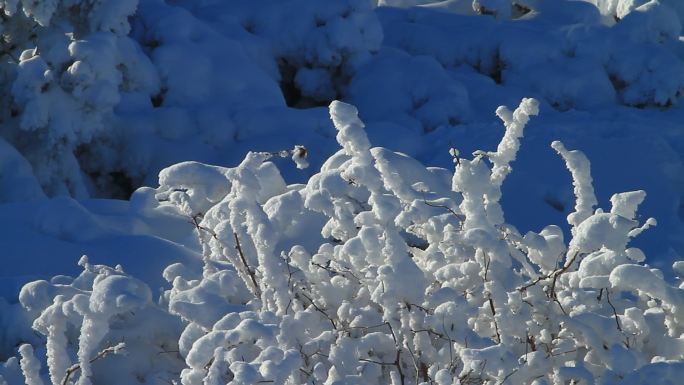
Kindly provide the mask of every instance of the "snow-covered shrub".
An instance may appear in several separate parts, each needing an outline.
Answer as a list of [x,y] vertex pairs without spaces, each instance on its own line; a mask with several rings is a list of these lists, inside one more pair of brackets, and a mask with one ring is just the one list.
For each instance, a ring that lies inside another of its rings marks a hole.
[[210,17],[219,30],[225,30],[226,34],[242,44],[249,55],[280,84],[288,104],[297,107],[304,107],[314,104],[327,103],[340,95],[349,78],[355,74],[357,67],[369,58],[371,54],[379,49],[382,39],[382,29],[372,9],[371,0],[347,0],[328,2],[305,0],[261,0],[254,2],[231,2],[218,7],[211,1],[173,1],[204,17]]
[[676,0],[593,0],[588,0],[595,5],[603,15],[607,18],[606,22],[609,23],[621,21],[624,18],[630,13],[643,6],[650,3],[649,7],[658,4],[666,5],[671,18],[672,17],[678,17],[680,21],[684,21],[684,4]]
[[[358,67],[370,58],[382,42],[382,32],[369,0],[349,0],[324,3],[310,0],[242,2],[226,2],[218,6],[214,1],[106,0],[75,0],[23,1],[17,0],[0,3],[3,13],[2,67],[0,85],[4,91],[1,97],[2,138],[17,150],[33,167],[21,177],[36,179],[48,196],[69,195],[80,198],[101,194],[125,197],[151,174],[155,176],[161,168],[189,158],[188,153],[223,153],[242,137],[236,127],[261,114],[253,111],[277,108],[281,114],[287,112],[286,102],[301,107],[328,102],[341,94]],[[163,148],[158,153],[149,148]]]
[[[578,1],[530,2],[531,11],[521,19],[509,21],[497,21],[492,18],[449,14],[424,7],[405,9],[382,7],[377,10],[385,36],[383,46],[398,48],[414,55],[432,56],[447,70],[457,72],[469,67],[503,85],[529,89],[558,109],[564,111],[570,109],[593,109],[617,103],[638,107],[655,106],[666,107],[677,103],[684,91],[684,58],[680,55],[682,43],[679,39],[682,23],[669,5],[653,1],[637,7],[617,23],[606,24],[598,9],[589,3]],[[507,4],[510,9],[510,0],[491,3]]]
[[128,19],[136,10],[137,0],[115,1],[13,1],[3,3],[5,40],[7,45],[3,53],[12,60],[5,64],[5,107],[1,113],[5,121],[3,136],[28,159],[40,184],[51,195],[67,194],[79,197],[89,196],[88,182],[83,172],[99,172],[80,164],[77,157],[80,146],[86,145],[105,135],[113,115],[114,107],[119,103],[122,93],[148,95],[156,93],[159,83],[150,62],[137,45],[127,35],[130,29]]
[[[45,345],[35,351],[28,343],[20,347],[22,372],[27,384],[115,384],[141,382],[152,382],[168,378],[178,369],[180,362],[177,357],[177,343],[180,325],[178,320],[152,301],[151,291],[144,283],[124,273],[120,266],[113,268],[100,265],[91,265],[85,255],[79,263],[84,271],[76,278],[58,276],[49,281],[35,281],[24,286],[20,294],[21,303],[33,320],[33,328],[45,338]],[[46,356],[47,375],[41,368],[41,360],[37,359],[36,353]],[[13,377],[5,377],[9,385],[18,384]],[[5,372],[0,367],[0,376],[5,376]]]
[[635,8],[613,27],[615,34],[615,41],[626,41],[630,43],[620,49],[613,49],[606,67],[624,104],[639,106],[648,105],[668,106],[674,104],[684,93],[684,65],[682,59],[664,47],[682,44],[679,38],[682,28],[682,22],[672,8],[654,0]]
[[204,250],[204,269],[199,275],[180,263],[168,267],[163,275],[174,287],[163,295],[170,312],[186,322],[177,346],[187,365],[180,375],[182,384],[251,384],[263,382],[287,384],[434,383],[631,383],[654,373],[671,381],[681,375],[683,352],[681,339],[683,290],[666,282],[660,272],[644,265],[644,254],[628,242],[655,222],[652,218],[640,225],[635,211],[646,195],[643,191],[614,194],[610,211],[598,210],[587,159],[581,152],[568,150],[559,142],[552,143],[572,174],[577,203],[567,220],[572,229],[569,242],[557,225],[523,235],[506,223],[500,202],[502,185],[517,154],[525,125],[538,111],[538,102],[526,98],[514,112],[502,106],[497,111],[507,130],[495,152],[477,151],[471,160],[452,150],[456,172],[425,167],[407,156],[381,148],[371,148],[354,106],[333,102],[329,109],[341,147],[305,185],[285,185],[276,168],[267,161],[275,154],[251,152],[238,167],[230,169],[187,163],[167,169],[160,175],[159,204],[176,206],[194,224]]
[[[413,57],[397,50],[388,49],[382,51],[361,68],[358,75],[351,81],[349,88],[349,100],[359,107],[359,111],[366,121],[390,121],[404,127],[409,127],[419,133],[433,130],[440,126],[449,125],[457,125],[468,119],[470,108],[467,91],[459,82],[451,77],[435,59],[424,56]],[[377,100],[382,100],[381,105]]]

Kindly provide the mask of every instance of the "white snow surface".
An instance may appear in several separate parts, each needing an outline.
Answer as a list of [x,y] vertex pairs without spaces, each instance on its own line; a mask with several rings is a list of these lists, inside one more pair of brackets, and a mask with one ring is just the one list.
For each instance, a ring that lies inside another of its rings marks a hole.
[[566,384],[677,384],[684,374],[684,282],[684,108],[684,1],[663,0],[1,0],[0,125],[0,385],[247,384]]

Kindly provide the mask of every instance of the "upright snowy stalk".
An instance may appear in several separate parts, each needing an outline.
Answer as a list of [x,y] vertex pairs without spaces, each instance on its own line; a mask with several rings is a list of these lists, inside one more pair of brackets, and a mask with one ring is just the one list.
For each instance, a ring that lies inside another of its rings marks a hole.
[[498,107],[496,111],[497,116],[503,121],[506,128],[505,133],[497,147],[497,152],[488,152],[488,157],[493,163],[491,179],[491,183],[495,186],[500,187],[506,177],[511,171],[510,163],[515,160],[520,147],[520,140],[523,136],[524,132],[524,128],[529,121],[530,116],[536,116],[539,112],[539,103],[536,99],[530,98],[524,98],[517,109],[512,113],[507,107],[503,106]]
[[[95,277],[92,291],[89,297],[83,294],[78,294],[72,299],[75,303],[75,308],[83,317],[80,334],[78,355],[80,374],[77,385],[92,385],[90,378],[92,374],[91,363],[97,352],[100,344],[109,331],[109,321],[113,316],[146,307],[151,301],[152,295],[150,289],[142,282],[130,277],[111,273],[111,271],[104,271]],[[119,352],[124,345],[119,345],[114,351]]]
[[40,376],[40,363],[35,356],[33,347],[29,344],[24,344],[19,347],[19,352],[21,356],[20,365],[21,369],[26,381],[26,385],[42,385],[44,384]]
[[47,363],[51,380],[53,384],[62,384],[64,378],[68,369],[71,365],[67,349],[68,341],[66,334],[67,328],[67,318],[64,313],[62,308],[64,301],[64,297],[60,295],[54,298],[53,304],[42,313],[41,316],[34,321],[33,328],[47,336],[46,346],[47,350]]
[[355,107],[335,100],[330,106],[330,115],[338,132],[337,140],[351,158],[351,162],[342,173],[343,178],[351,178],[360,186],[367,188],[370,193],[368,202],[377,221],[378,230],[382,231],[382,255],[385,263],[377,269],[378,278],[371,298],[383,306],[383,319],[397,333],[395,343],[398,350],[408,337],[402,331],[400,303],[422,303],[427,282],[422,271],[411,257],[408,248],[395,223],[395,218],[401,213],[401,202],[397,196],[387,193],[380,166],[376,165],[376,160],[370,150],[371,146]]
[[106,335],[109,330],[108,321],[97,315],[92,314],[84,316],[79,342],[78,358],[81,371],[77,385],[91,385],[92,383],[90,379],[92,372],[90,361],[96,352],[99,344]]
[[486,153],[493,165],[490,178],[491,188],[485,195],[487,214],[494,225],[504,223],[503,213],[498,204],[502,194],[501,187],[505,179],[512,170],[510,164],[515,160],[520,147],[520,140],[523,136],[523,132],[524,128],[529,121],[530,116],[536,116],[539,111],[539,103],[536,99],[530,98],[524,98],[517,109],[512,113],[506,106],[500,106],[496,111],[497,116],[502,120],[506,128],[506,131],[499,144],[496,152]]
[[594,211],[594,207],[598,204],[594,191],[590,169],[590,162],[586,156],[579,150],[568,151],[560,141],[554,141],[551,145],[563,158],[569,171],[570,171],[573,179],[574,193],[576,197],[575,211],[567,216],[567,221],[572,227],[573,236],[575,233],[575,228],[581,223],[592,215]]
[[[525,98],[521,102],[518,108],[513,112],[504,106],[499,107],[496,112],[506,127],[506,131],[495,152],[475,152],[476,158],[472,160],[460,159],[452,180],[452,190],[462,194],[464,199],[460,206],[462,212],[465,216],[464,229],[492,229],[496,226],[504,223],[503,211],[499,203],[502,194],[501,187],[505,179],[512,169],[510,163],[514,161],[520,146],[520,139],[523,135],[523,129],[528,122],[530,116],[538,114],[539,108],[537,99]],[[492,163],[491,171],[481,157],[486,155]]]
[[338,101],[333,101],[329,107],[330,115],[334,125],[338,132],[336,137],[337,141],[343,148],[346,154],[354,158],[354,163],[344,171],[343,177],[345,177],[369,188],[371,192],[379,190],[382,186],[379,172],[373,166],[374,160],[370,151],[371,145],[364,130],[364,124],[358,117],[358,111],[354,106]]

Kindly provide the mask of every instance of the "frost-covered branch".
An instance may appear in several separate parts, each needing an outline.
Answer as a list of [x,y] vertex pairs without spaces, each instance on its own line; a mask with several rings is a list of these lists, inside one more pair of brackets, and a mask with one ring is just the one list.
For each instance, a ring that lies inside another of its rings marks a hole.
[[581,152],[576,150],[572,151],[567,150],[561,141],[554,141],[551,145],[563,158],[568,169],[571,173],[573,181],[574,191],[576,198],[575,211],[567,216],[568,222],[572,227],[573,234],[577,226],[592,215],[595,207],[598,203],[594,192],[592,179],[590,169],[590,163],[586,156]]

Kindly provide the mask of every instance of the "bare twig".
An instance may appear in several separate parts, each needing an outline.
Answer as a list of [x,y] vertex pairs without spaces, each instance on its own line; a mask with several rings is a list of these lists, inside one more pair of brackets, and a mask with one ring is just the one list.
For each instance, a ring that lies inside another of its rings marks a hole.
[[406,309],[411,312],[411,308],[414,307],[424,312],[429,315],[431,315],[435,312],[434,311],[433,309],[426,308],[420,305],[412,303],[406,302],[405,301]]
[[[116,345],[110,346],[102,350],[95,356],[91,359],[89,361],[91,364],[96,361],[105,357],[110,354],[117,354],[121,352],[125,347],[125,343],[122,342]],[[82,364],[78,363],[73,365],[67,369],[66,374],[62,382],[62,385],[67,385],[71,376],[79,370],[81,369],[81,365]]]
[[494,325],[498,343],[501,343],[501,337],[496,319],[496,313],[494,303],[492,297],[491,299],[491,295],[492,294],[488,295],[488,300],[490,307],[490,309],[492,313]]
[[550,295],[554,298],[556,298],[556,295],[555,288],[558,277],[567,271],[573,264],[579,254],[579,252],[575,251],[572,257],[569,261],[569,262],[564,265],[564,267],[553,274],[553,278],[550,290]]
[[395,360],[394,364],[397,368],[400,376],[401,384],[404,385],[405,383],[405,378],[401,365],[401,360],[400,362],[401,356],[401,348],[397,347],[396,359]]
[[618,315],[616,309],[612,303],[610,299],[610,294],[608,289],[606,289],[606,297],[607,301],[611,308],[615,318],[617,328],[620,332],[624,332],[620,324]]
[[[547,295],[551,298],[556,299],[556,293],[555,289],[558,278],[563,274],[573,265],[579,254],[576,250],[572,256],[569,260],[562,268],[556,269],[549,273],[544,275],[539,276],[529,283],[518,288],[518,291],[524,291],[533,286],[544,280],[552,278],[552,281],[549,293]],[[563,310],[564,314],[566,312]]]
[[[257,297],[261,296],[260,290],[254,271],[252,270],[247,262],[242,249],[239,238],[236,232],[233,233],[236,244],[235,248],[237,251],[246,274],[250,277],[253,288],[252,292]],[[208,233],[214,239],[227,248],[227,247],[218,237],[215,231],[207,227],[200,225],[203,213],[197,213],[191,217],[190,223],[194,225],[200,236],[200,241],[202,241],[201,236],[202,232]],[[239,265],[234,267],[240,269]]]
[[518,371],[518,368],[515,369],[506,375],[500,383],[500,385],[502,385],[514,374]]
[[[606,289],[605,292],[607,301],[611,308],[614,316],[617,328],[624,336],[625,334],[621,326],[619,316],[617,313],[616,309],[612,302],[610,298],[610,294],[609,289]],[[625,335],[625,341],[624,343],[627,348],[630,348],[629,338]]]
[[392,366],[396,364],[393,362],[382,362],[368,359],[360,358],[359,357],[359,361],[373,363],[378,365],[387,366]]
[[254,292],[257,297],[260,297],[261,295],[260,289],[256,279],[254,271],[251,270],[247,262],[242,249],[238,235],[236,232],[233,233],[236,244],[236,250],[237,250],[241,260],[244,265],[244,267],[252,282],[254,287]]
[[424,195],[423,200],[424,204],[431,207],[444,209],[448,211],[452,214],[459,220],[462,229],[463,224],[465,221],[465,216],[461,214],[456,213],[453,209],[448,206],[440,204],[433,203],[428,201],[427,200]]
[[442,326],[444,334],[446,335],[449,342],[450,365],[451,370],[451,366],[454,361],[453,354],[453,343],[451,338],[445,326],[445,317],[443,314],[442,319]]
[[328,315],[326,311],[325,311],[315,304],[315,303],[311,297],[302,292],[299,293],[308,300],[315,309],[316,310],[322,314],[329,320],[333,327],[333,329],[337,330],[337,327],[333,319]]
[[350,276],[360,284],[361,280],[349,270],[348,269],[340,271],[333,268],[329,266],[329,264],[326,266],[320,264],[315,262],[311,262],[312,265],[320,268],[325,270],[334,275],[340,275],[344,277]]
[[[417,378],[418,380],[420,371],[419,366],[414,353],[413,352],[410,346],[411,345],[406,342],[404,344],[405,348],[406,347],[410,354],[414,367],[416,371],[416,380]],[[422,362],[421,365],[423,365]]]

